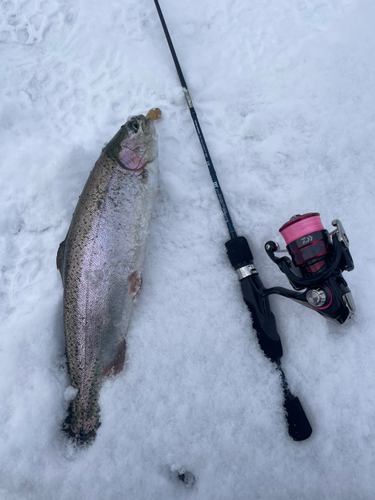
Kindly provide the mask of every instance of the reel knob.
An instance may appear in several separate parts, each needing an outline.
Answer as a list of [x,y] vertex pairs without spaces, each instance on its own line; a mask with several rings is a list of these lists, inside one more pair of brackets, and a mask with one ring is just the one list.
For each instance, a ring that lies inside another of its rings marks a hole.
[[316,308],[322,307],[325,304],[328,297],[324,290],[320,288],[315,288],[317,289],[309,289],[306,294],[306,299],[308,303],[312,306]]

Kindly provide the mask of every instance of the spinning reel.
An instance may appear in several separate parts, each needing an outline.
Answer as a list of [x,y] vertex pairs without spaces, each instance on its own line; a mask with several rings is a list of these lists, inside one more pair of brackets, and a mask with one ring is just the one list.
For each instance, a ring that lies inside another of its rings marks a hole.
[[[309,213],[294,216],[279,229],[286,243],[286,250],[280,250],[278,244],[269,240],[264,247],[272,261],[276,263],[288,279],[295,291],[280,287],[275,287],[263,290],[263,296],[277,294],[294,300],[318,312],[325,317],[333,320],[339,324],[345,324],[354,314],[356,309],[350,289],[342,275],[342,271],[351,271],[355,268],[349,249],[349,242],[342,224],[338,219],[333,220],[332,224],[336,229],[330,234],[322,225],[319,213]],[[291,257],[276,257],[275,253],[287,251]]]

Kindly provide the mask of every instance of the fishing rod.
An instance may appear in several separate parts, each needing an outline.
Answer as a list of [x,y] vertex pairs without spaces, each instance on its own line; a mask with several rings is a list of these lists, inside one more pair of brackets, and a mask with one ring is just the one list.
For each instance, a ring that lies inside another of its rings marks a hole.
[[205,158],[214,186],[228,229],[231,238],[236,238],[236,234],[224,197],[210,156],[198,119],[188,88],[179,63],[165,20],[158,1],[155,0],[155,5],[164,31],[171,53],[185,96],[186,101],[189,108],[192,119],[194,123]]
[[284,404],[289,435],[296,441],[305,440],[311,435],[312,429],[299,399],[291,393],[286,377],[282,369],[280,359],[283,353],[280,337],[277,331],[275,318],[270,307],[268,297],[262,297],[264,287],[255,268],[251,251],[246,238],[242,236],[238,237],[235,230],[206,144],[190,94],[177,57],[164,17],[159,4],[158,0],[154,0],[155,4],[167,41],[184,93],[185,97],[206,161],[231,239],[226,244],[229,259],[232,265],[238,272],[244,300],[248,308],[252,314],[253,324],[260,346],[267,357],[273,362],[280,373],[284,395]]
[[280,375],[284,398],[284,406],[289,435],[296,441],[301,441],[310,437],[312,429],[299,398],[292,394],[281,364],[281,358],[283,354],[281,340],[276,327],[276,321],[269,304],[269,295],[276,294],[290,298],[332,320],[341,325],[354,315],[355,307],[350,290],[341,275],[344,270],[350,271],[355,267],[349,251],[349,241],[341,223],[337,218],[331,223],[337,228],[330,234],[323,228],[318,212],[294,216],[279,229],[286,242],[287,250],[292,257],[292,261],[287,257],[279,258],[274,255],[280,249],[276,242],[270,241],[265,244],[266,252],[288,278],[296,292],[281,287],[265,288],[260,279],[249,244],[245,237],[237,235],[207,147],[189,91],[183,74],[158,0],[154,1],[186,100],[203,152],[229,233],[231,239],[225,243],[229,260],[237,272],[241,287],[243,298],[252,316],[253,324],[259,344],[265,355],[274,364]]

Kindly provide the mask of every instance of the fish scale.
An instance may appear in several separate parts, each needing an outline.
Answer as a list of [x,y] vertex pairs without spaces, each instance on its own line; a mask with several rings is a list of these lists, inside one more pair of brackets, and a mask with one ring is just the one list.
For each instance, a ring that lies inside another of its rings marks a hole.
[[[85,442],[93,438],[99,424],[99,394],[103,376],[122,371],[125,355],[125,337],[129,325],[133,302],[140,285],[140,279],[150,221],[157,190],[158,174],[156,133],[151,119],[146,119],[141,115],[129,120],[103,150],[88,179],[79,200],[66,238],[59,248],[57,260],[64,287],[64,319],[67,357],[72,386],[79,391],[71,403],[64,429],[79,441]],[[133,156],[125,164],[121,154],[124,149],[128,150],[130,144]],[[139,129],[135,133],[132,127]]]

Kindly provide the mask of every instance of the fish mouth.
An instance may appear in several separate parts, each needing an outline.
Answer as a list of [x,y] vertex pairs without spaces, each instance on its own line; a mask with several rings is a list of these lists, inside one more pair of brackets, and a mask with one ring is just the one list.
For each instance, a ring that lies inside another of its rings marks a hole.
[[150,118],[146,118],[141,114],[142,118],[141,123],[142,130],[148,138],[148,143],[149,157],[147,163],[152,162],[155,158],[157,154],[157,147],[156,143],[157,137],[155,125],[154,120]]
[[156,132],[154,123],[152,119],[150,118],[145,118],[142,114],[141,126],[144,133],[150,135],[154,135]]

